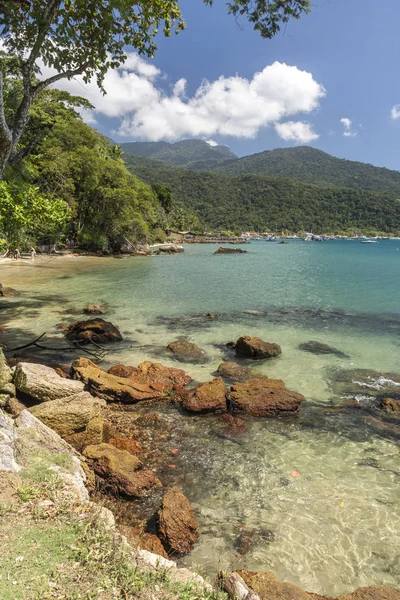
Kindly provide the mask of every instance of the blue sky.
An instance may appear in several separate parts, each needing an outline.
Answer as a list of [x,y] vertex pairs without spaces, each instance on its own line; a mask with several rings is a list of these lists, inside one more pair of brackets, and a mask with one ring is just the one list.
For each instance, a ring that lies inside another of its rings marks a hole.
[[[212,8],[204,6],[200,0],[182,0],[181,5],[187,24],[187,31],[168,39],[159,38],[159,49],[154,60],[145,62],[133,58],[129,66],[134,73],[133,80],[111,77],[106,86],[109,93],[105,99],[98,99],[93,89],[88,95],[98,109],[93,116],[99,129],[119,141],[139,139],[176,139],[197,137],[227,145],[240,156],[278,147],[291,146],[305,142],[337,156],[400,170],[400,106],[397,120],[390,117],[393,107],[400,104],[400,0],[385,0],[379,3],[374,0],[323,0],[315,5],[311,14],[289,24],[284,31],[272,40],[263,40],[244,19],[239,28],[232,17],[227,14],[224,0],[216,0]],[[193,99],[205,78],[212,87],[199,100]],[[228,102],[231,127],[224,123],[224,102]],[[228,83],[229,92],[221,91],[215,83],[220,77],[224,78],[220,87]],[[257,83],[253,76],[258,72],[264,72],[265,77]],[[175,82],[183,79],[187,81],[174,89]],[[210,131],[206,130],[205,122],[210,122]],[[275,63],[273,69],[263,70]],[[275,92],[278,96],[275,107]]]

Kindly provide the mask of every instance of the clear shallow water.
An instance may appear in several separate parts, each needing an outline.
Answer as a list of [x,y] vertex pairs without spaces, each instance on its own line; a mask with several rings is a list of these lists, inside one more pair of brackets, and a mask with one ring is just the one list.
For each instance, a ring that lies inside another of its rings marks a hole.
[[[113,350],[106,359],[135,365],[146,359],[177,365],[160,350],[177,337],[186,336],[207,351],[210,363],[184,367],[196,380],[207,381],[225,355],[224,343],[247,333],[281,344],[284,353],[279,359],[255,365],[265,375],[282,378],[289,388],[302,392],[309,401],[298,421],[252,421],[238,444],[215,436],[209,419],[182,419],[181,427],[187,430],[181,458],[185,474],[185,488],[197,511],[202,534],[193,554],[184,561],[211,571],[215,566],[273,570],[279,577],[313,591],[336,595],[362,585],[380,583],[400,587],[400,551],[399,434],[395,427],[377,427],[369,414],[354,410],[331,415],[323,408],[343,404],[329,380],[332,369],[364,368],[399,373],[400,315],[400,240],[367,245],[351,241],[320,243],[291,242],[287,245],[260,242],[247,245],[248,254],[233,256],[214,256],[215,246],[186,246],[184,255],[133,259],[45,258],[32,262],[0,263],[0,282],[25,291],[23,297],[7,300],[7,309],[0,310],[0,317],[8,321],[4,343],[23,344],[45,331],[56,341],[62,339],[53,326],[57,323],[78,320],[74,311],[89,302],[107,302],[112,310],[109,319],[119,326],[129,343]],[[298,345],[313,339],[335,346],[350,356],[347,360],[330,355],[318,356],[299,350]],[[250,532],[255,541],[244,555],[238,554],[238,526]],[[203,318],[207,312],[220,313],[217,321]],[[59,294],[60,299],[48,302],[40,297]],[[289,474],[294,470],[300,471],[297,479]]]

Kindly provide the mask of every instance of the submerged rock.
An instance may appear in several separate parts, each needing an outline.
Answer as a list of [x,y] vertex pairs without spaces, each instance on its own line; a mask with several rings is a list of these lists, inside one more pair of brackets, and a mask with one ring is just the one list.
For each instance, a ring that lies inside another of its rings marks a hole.
[[96,474],[101,480],[105,488],[115,493],[120,493],[129,497],[140,498],[145,497],[151,494],[154,488],[161,487],[161,483],[158,479],[153,471],[143,470],[141,461],[136,457],[124,450],[120,450],[111,445],[106,443],[88,446],[84,451],[84,455],[87,459],[89,464]]
[[236,416],[229,414],[224,414],[219,418],[219,422],[226,426],[223,431],[223,435],[230,436],[234,436],[246,432],[247,428],[244,420]]
[[100,318],[85,320],[71,324],[66,331],[66,338],[72,341],[76,341],[82,344],[87,344],[91,342],[100,343],[98,344],[109,342],[119,342],[123,339],[119,330],[110,322],[108,322]]
[[232,385],[230,398],[232,409],[234,413],[245,413],[255,417],[291,416],[298,413],[300,405],[304,398],[300,393],[292,392],[286,389],[284,382],[281,380],[268,379],[267,377],[259,377],[240,383],[236,383]]
[[221,247],[213,254],[242,254],[247,253],[247,251],[239,248],[229,248]]
[[158,528],[159,536],[165,547],[175,553],[182,555],[190,552],[199,535],[198,530],[198,526],[194,512],[188,500],[179,487],[175,486],[167,491],[163,498],[162,505],[158,512]]
[[21,293],[12,288],[7,287],[3,287],[2,283],[1,285],[0,283],[0,297],[8,297],[19,296],[20,294]]
[[382,401],[381,407],[387,412],[390,413],[394,413],[395,417],[400,417],[400,399],[398,398],[384,398]]
[[164,398],[166,394],[167,387],[157,383],[151,383],[149,384],[141,383],[126,377],[119,377],[106,372],[97,365],[88,359],[81,358],[74,362],[71,368],[71,373],[75,379],[79,379],[85,384],[85,388],[94,395],[111,402],[136,403],[145,400]]
[[254,377],[260,376],[262,374],[260,372],[254,369],[240,365],[238,363],[230,361],[225,361],[219,365],[217,369],[217,373],[226,378],[231,380],[242,381]]
[[333,355],[337,356],[341,358],[351,358],[347,354],[335,348],[323,343],[316,341],[310,341],[299,345],[299,349],[304,351],[318,355]]
[[189,391],[184,394],[182,400],[182,407],[189,412],[202,413],[207,413],[212,412],[217,413],[226,412],[227,408],[227,397],[228,393],[222,378],[220,377],[210,382],[204,383]]
[[265,342],[261,338],[249,336],[244,336],[239,338],[235,345],[236,355],[241,357],[255,360],[259,360],[271,358],[279,356],[282,352],[281,348],[278,344]]
[[86,314],[96,314],[98,315],[107,314],[109,311],[104,307],[99,304],[87,304],[83,311]]
[[335,369],[330,376],[330,381],[334,392],[342,396],[357,398],[358,396],[375,398],[378,397],[387,397],[400,395],[400,375],[395,373],[389,373],[379,372],[367,369]]
[[53,368],[40,364],[19,362],[16,366],[13,381],[18,391],[25,394],[39,402],[48,402],[67,397],[83,392],[84,386],[82,382],[63,378]]
[[383,586],[370,586],[366,587],[361,587],[357,589],[357,590],[350,594],[344,595],[339,596],[337,600],[400,600],[400,592],[390,588]]
[[168,344],[167,349],[171,351],[176,359],[185,362],[203,363],[208,361],[208,358],[205,352],[199,348],[196,344],[190,342],[184,339],[180,339],[175,341]]

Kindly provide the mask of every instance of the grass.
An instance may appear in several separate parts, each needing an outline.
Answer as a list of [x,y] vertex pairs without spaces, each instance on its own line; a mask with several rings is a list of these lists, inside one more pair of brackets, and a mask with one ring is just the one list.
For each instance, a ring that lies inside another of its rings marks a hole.
[[225,600],[226,596],[223,592],[206,592],[194,583],[184,584],[176,583],[166,569],[152,570],[137,568],[130,547],[124,547],[114,533],[106,529],[100,518],[87,515],[80,505],[66,501],[59,478],[52,468],[55,462],[64,468],[68,468],[71,457],[64,455],[51,455],[44,453],[31,458],[25,470],[15,480],[10,474],[9,481],[14,493],[12,503],[0,504],[0,600]]

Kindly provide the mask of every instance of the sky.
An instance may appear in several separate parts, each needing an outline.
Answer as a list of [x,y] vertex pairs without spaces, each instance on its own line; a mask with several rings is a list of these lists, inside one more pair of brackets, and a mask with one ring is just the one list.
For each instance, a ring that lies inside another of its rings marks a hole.
[[108,94],[103,97],[94,84],[86,85],[77,80],[62,84],[66,89],[89,98],[98,110],[83,117],[116,142],[165,140],[171,142],[189,138],[199,138],[209,142],[228,145],[237,155],[242,156],[276,148],[308,144],[339,157],[400,170],[400,0],[316,0],[311,14],[291,23],[272,40],[263,40],[245,19],[237,22],[227,13],[225,0],[215,0],[212,8],[203,5],[202,0],[182,0],[180,4],[187,24],[186,31],[167,39],[159,37],[156,57],[151,60],[138,57],[131,48],[124,68],[107,74],[105,84]]

